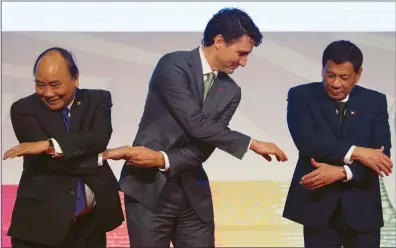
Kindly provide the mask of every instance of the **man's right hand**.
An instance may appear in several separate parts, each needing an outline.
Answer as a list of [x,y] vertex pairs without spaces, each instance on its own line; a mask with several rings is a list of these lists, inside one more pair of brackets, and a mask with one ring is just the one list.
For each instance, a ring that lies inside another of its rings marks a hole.
[[113,160],[117,160],[126,159],[126,155],[132,150],[132,147],[130,146],[124,146],[116,148],[112,149],[109,149],[103,152],[103,160],[111,159]]
[[288,160],[288,158],[284,151],[279,148],[276,144],[267,142],[258,141],[254,139],[252,139],[250,149],[256,153],[263,156],[267,161],[271,161],[272,159],[270,155],[274,155],[277,159],[278,161],[282,161],[283,162]]
[[367,148],[363,147],[356,147],[353,152],[351,158],[351,160],[357,160],[361,163],[374,171],[383,178],[383,173],[385,173],[388,177],[392,170],[393,164],[389,157],[383,153],[384,149],[383,145],[380,149]]

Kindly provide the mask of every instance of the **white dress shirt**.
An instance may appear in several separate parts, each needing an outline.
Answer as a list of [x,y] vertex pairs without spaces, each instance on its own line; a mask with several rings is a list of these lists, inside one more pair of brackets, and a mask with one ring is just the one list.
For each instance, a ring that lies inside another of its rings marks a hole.
[[[353,161],[351,161],[351,156],[356,146],[353,145],[349,150],[344,158],[344,163],[347,165],[344,165],[344,168],[346,172],[346,176],[347,176],[346,180],[343,181],[345,182],[351,180],[353,177],[352,171],[351,170],[348,165],[349,165],[353,163]],[[349,95],[347,95],[344,99],[339,102],[347,102],[349,99]],[[338,110],[336,109],[337,114],[338,114]],[[343,114],[345,115],[345,111]]]

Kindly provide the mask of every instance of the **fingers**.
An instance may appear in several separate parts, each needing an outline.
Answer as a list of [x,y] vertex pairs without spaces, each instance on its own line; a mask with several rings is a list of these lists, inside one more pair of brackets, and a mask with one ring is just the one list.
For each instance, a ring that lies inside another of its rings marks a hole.
[[23,155],[23,151],[20,147],[19,145],[17,146],[16,146],[10,149],[4,153],[3,160],[5,160],[9,158],[12,158]]
[[275,148],[273,154],[274,155],[276,156],[278,161],[280,161],[284,162],[288,160],[288,158],[284,151],[280,149],[280,148],[275,145],[274,144]]
[[266,154],[262,156],[268,161],[271,162],[272,160],[271,156],[270,156]]
[[324,176],[318,173],[314,176],[303,179],[300,182],[300,184],[304,184],[303,185],[308,187],[317,185],[317,184],[323,177]]
[[391,160],[388,156],[384,154],[383,157],[384,163],[385,161],[385,166],[387,167],[390,172],[391,172],[392,168],[393,168],[393,164]]
[[384,161],[380,161],[377,165],[378,169],[382,172],[385,173],[386,176],[389,176],[391,172],[391,169],[387,167],[389,166],[387,162],[383,160]]
[[380,168],[381,167],[375,166],[372,167],[372,168],[377,174],[383,178],[384,176]]
[[319,170],[315,170],[310,173],[306,175],[301,178],[301,181],[312,180],[310,179],[314,178],[320,174],[320,171]]
[[313,190],[318,189],[322,187],[327,185],[324,180],[322,181],[321,181],[316,185],[315,185],[308,187],[308,189]]

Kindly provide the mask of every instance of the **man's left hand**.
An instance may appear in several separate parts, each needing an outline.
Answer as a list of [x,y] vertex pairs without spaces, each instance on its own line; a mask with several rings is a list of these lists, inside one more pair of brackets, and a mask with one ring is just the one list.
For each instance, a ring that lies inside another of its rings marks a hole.
[[49,142],[47,141],[41,141],[37,142],[28,142],[22,143],[10,149],[4,153],[3,160],[10,158],[18,157],[26,155],[37,155],[46,152],[49,147]]
[[146,168],[155,167],[164,167],[165,163],[164,158],[161,152],[155,151],[145,147],[141,146],[135,146],[137,147],[133,147],[131,151],[126,155],[126,159],[127,159],[129,164],[133,166]]
[[312,157],[311,161],[312,165],[316,167],[317,169],[310,173],[302,177],[300,182],[301,184],[309,189],[314,190],[333,183],[340,180],[344,179],[345,175],[344,177],[343,167],[331,165],[324,163],[320,163],[316,162]]

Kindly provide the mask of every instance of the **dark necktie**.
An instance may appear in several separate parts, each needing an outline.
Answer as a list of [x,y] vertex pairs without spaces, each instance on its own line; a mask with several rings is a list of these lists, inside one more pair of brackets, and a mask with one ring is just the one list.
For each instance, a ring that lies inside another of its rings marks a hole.
[[340,125],[342,125],[344,120],[345,115],[344,114],[346,108],[347,102],[335,102],[336,109],[338,110],[338,113]]
[[[76,210],[75,215],[77,215],[83,211],[86,206],[86,202],[85,189],[84,182],[83,184],[82,180],[78,180],[77,189],[76,206]],[[70,133],[70,127],[71,125],[69,113],[69,109],[66,107],[62,110],[63,118],[64,122],[68,133]]]

